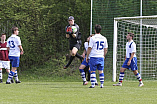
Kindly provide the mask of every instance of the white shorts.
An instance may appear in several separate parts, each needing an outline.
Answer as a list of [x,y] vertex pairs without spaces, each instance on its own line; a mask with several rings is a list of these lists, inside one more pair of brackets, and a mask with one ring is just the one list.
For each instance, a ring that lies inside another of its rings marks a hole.
[[10,69],[10,61],[0,61],[0,68]]

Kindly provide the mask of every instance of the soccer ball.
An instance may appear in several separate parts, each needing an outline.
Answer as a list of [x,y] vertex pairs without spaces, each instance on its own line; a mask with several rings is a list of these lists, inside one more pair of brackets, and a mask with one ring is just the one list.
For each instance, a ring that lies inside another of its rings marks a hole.
[[77,27],[75,26],[70,27],[72,28],[73,33],[76,33],[77,31]]

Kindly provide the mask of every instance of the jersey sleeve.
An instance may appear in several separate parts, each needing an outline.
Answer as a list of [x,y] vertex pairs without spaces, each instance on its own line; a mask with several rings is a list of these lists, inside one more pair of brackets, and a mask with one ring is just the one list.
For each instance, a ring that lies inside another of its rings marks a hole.
[[91,37],[89,42],[89,46],[87,46],[93,48],[94,42],[92,37]]
[[17,45],[20,46],[21,45],[21,41],[19,36],[17,39]]
[[6,47],[9,47],[9,40],[8,38]]
[[106,37],[105,39],[104,48],[108,48],[108,43]]
[[136,52],[136,45],[133,41],[131,48],[131,52],[133,52],[131,53]]

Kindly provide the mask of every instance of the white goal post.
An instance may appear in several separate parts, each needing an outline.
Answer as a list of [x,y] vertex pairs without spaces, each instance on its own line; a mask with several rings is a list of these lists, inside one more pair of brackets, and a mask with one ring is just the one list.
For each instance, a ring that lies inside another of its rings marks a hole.
[[[136,53],[138,61],[138,69],[142,77],[142,78],[149,79],[157,79],[157,15],[153,16],[144,16],[128,17],[124,17],[114,18],[114,31],[113,50],[113,79],[114,83],[117,79],[118,81],[118,75],[121,67],[125,59],[125,47],[127,40],[126,41],[126,36],[128,32],[131,32],[135,34],[135,36],[133,40],[135,41],[136,45],[137,52]],[[126,69],[125,75],[125,79],[135,79],[135,77],[133,73],[131,71],[127,70]]]

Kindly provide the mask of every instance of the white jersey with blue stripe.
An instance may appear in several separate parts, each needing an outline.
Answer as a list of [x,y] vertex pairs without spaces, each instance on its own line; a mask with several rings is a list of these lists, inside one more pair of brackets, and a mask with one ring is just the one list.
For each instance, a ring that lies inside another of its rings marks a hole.
[[104,48],[108,48],[108,45],[106,37],[105,37],[100,34],[95,34],[95,35],[91,37],[89,43],[89,47],[93,48],[92,49],[89,55],[89,57],[95,57],[104,58]]
[[20,47],[21,43],[20,37],[13,34],[8,38],[7,43],[7,47],[11,48],[10,49],[9,52],[9,56],[21,57],[20,56],[20,50],[19,45]]
[[[133,40],[131,41],[126,43],[126,58],[130,58],[131,57],[131,53],[135,52],[136,54],[136,45],[134,41]],[[133,57],[136,57],[136,55],[135,53]]]

